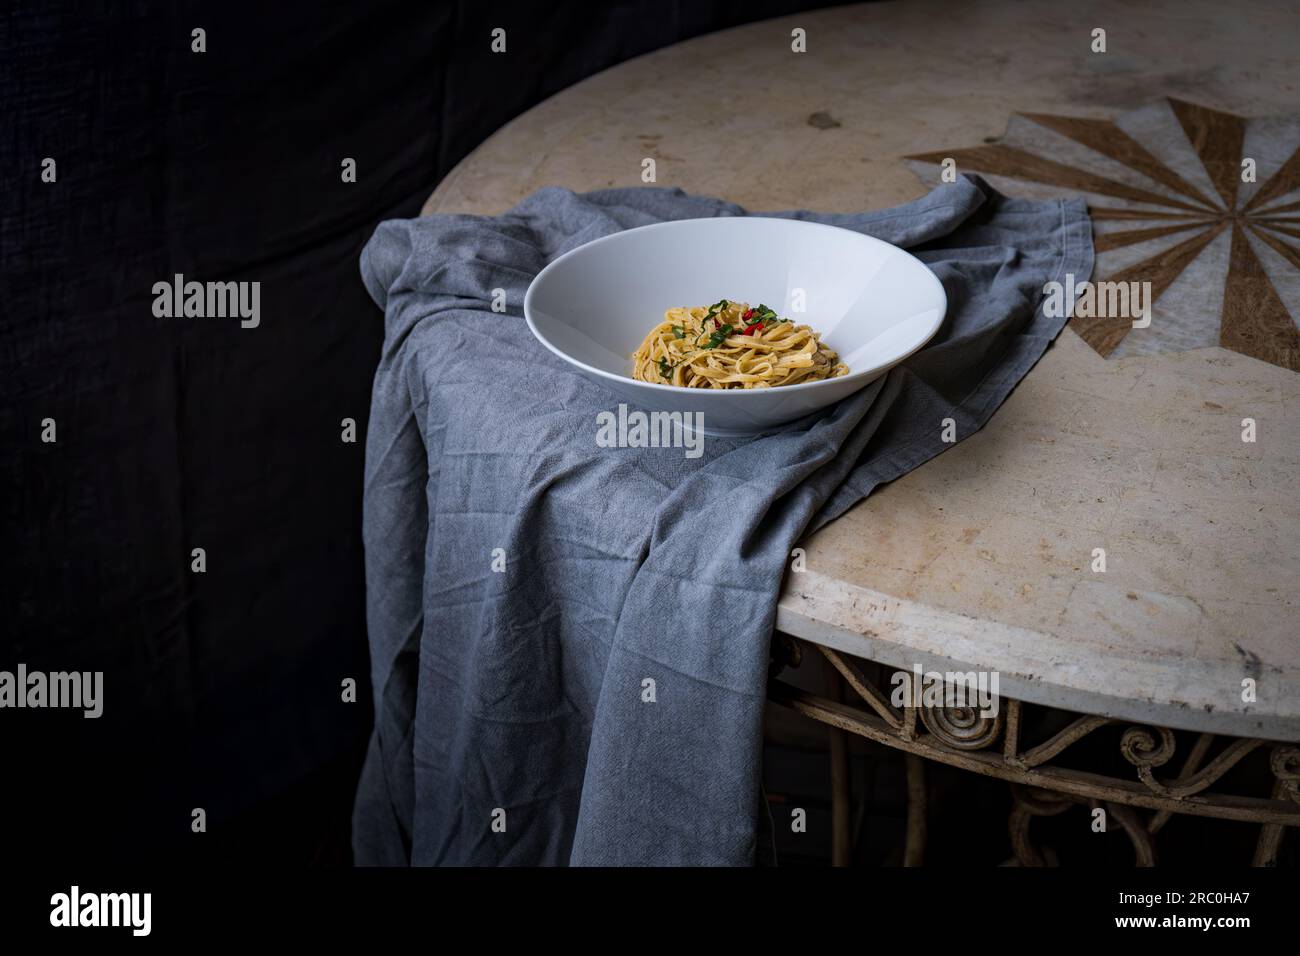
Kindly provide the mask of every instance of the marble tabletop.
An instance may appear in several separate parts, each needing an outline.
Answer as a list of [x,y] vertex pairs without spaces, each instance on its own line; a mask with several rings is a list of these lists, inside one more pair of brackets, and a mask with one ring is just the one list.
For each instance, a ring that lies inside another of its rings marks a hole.
[[[544,184],[580,189],[640,185],[644,158],[654,158],[657,183],[724,197],[756,211],[795,208],[845,211],[894,205],[924,193],[946,153],[1009,193],[1026,196],[1084,194],[1095,208],[1099,277],[1149,275],[1161,291],[1151,333],[1114,340],[1076,318],[983,430],[869,498],[806,541],[806,570],[788,575],[776,622],[781,630],[883,663],[934,670],[997,669],[1002,692],[1023,700],[1171,727],[1288,740],[1300,739],[1300,362],[1286,318],[1300,315],[1300,120],[1283,115],[1300,105],[1300,20],[1294,4],[1259,1],[1225,12],[1221,2],[1096,3],[895,1],[806,13],[705,36],[618,65],[550,98],[501,129],[456,167],[426,202],[424,213],[499,213]],[[1258,152],[1258,178],[1235,192],[1242,150]],[[791,50],[794,30],[804,30],[806,53]],[[1252,198],[1268,217],[1245,222]],[[1252,332],[1262,314],[1273,328]]]

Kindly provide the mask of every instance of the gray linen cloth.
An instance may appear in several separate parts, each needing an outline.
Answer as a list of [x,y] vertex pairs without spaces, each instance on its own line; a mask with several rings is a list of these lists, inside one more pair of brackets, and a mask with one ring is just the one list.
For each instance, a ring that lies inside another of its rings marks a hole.
[[[354,850],[358,864],[750,864],[754,858],[765,681],[778,592],[792,547],[803,534],[833,519],[875,489],[944,450],[941,421],[953,417],[959,440],[981,427],[1058,334],[1065,320],[1043,314],[1044,283],[1089,278],[1094,253],[1084,201],[1010,200],[969,176],[896,208],[861,214],[775,213],[852,229],[909,248],[941,278],[950,303],[944,325],[926,348],[836,407],[755,439],[706,439],[703,457],[688,459],[680,448],[600,448],[595,441],[598,413],[617,409],[619,398],[565,366],[531,336],[522,317],[523,294],[537,272],[565,251],[619,230],[667,220],[748,214],[735,204],[664,188],[615,189],[583,194],[545,187],[500,217],[438,216],[382,223],[362,254],[363,281],[385,314],[386,340],[375,380],[367,441],[363,523],[375,721],[354,810]],[[506,290],[506,312],[490,308],[497,287]]]

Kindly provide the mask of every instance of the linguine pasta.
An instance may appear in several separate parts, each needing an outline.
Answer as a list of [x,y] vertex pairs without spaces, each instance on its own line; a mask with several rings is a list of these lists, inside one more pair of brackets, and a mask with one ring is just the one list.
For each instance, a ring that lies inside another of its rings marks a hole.
[[796,325],[762,304],[751,308],[748,304],[723,300],[708,307],[679,307],[667,309],[664,320],[650,332],[633,355],[633,378],[644,382],[696,388],[746,389],[775,387],[842,376],[849,371],[836,352],[820,342],[818,334],[806,325]]

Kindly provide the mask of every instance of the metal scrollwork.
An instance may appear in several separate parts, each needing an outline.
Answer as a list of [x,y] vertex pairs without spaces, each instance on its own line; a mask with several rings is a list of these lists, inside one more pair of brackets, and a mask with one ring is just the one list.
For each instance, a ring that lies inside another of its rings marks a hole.
[[1172,731],[1166,728],[1153,728],[1159,736],[1159,743],[1148,727],[1132,727],[1125,731],[1121,739],[1120,745],[1123,755],[1141,771],[1164,765],[1172,758],[1176,745],[1176,740]]
[[1141,867],[1155,867],[1157,860],[1157,855],[1153,835],[1141,815],[1132,808],[1118,803],[1106,802],[1105,809],[1110,817],[1119,823],[1134,848],[1135,865]]
[[1065,812],[1075,805],[1070,798],[1042,789],[1022,786],[1012,783],[1010,787],[1013,800],[1013,808],[1008,820],[1009,836],[1017,865],[1025,867],[1059,866],[1055,851],[1050,847],[1038,847],[1031,838],[1030,825],[1035,817],[1055,816]]
[[1145,727],[1132,727],[1121,737],[1120,748],[1125,758],[1137,768],[1139,779],[1153,792],[1178,801],[1204,790],[1220,778],[1247,754],[1261,745],[1262,741],[1245,738],[1234,740],[1203,768],[1171,782],[1161,781],[1155,776],[1154,769],[1165,764],[1173,757],[1176,746],[1176,737],[1168,728],[1154,728],[1159,740]]
[[992,716],[984,716],[978,708],[973,706],[921,706],[919,712],[922,722],[929,731],[948,746],[958,750],[969,751],[985,749],[995,743],[1002,733],[1004,716],[1001,708]]
[[1176,747],[1176,738],[1168,728],[1154,728],[1159,737],[1159,743],[1149,727],[1132,727],[1125,731],[1120,742],[1121,754],[1137,768],[1139,779],[1155,792],[1163,792],[1164,787],[1154,776],[1154,768],[1162,766],[1172,758]]
[[[1132,841],[1137,865],[1152,866],[1158,858],[1154,839],[1173,813],[1260,824],[1254,863],[1259,866],[1276,865],[1285,832],[1300,825],[1300,744],[1202,733],[1190,742],[1177,766],[1171,765],[1180,740],[1171,729],[1140,724],[1128,726],[1118,743],[1124,759],[1136,769],[1138,780],[1094,772],[1057,760],[1068,748],[1119,720],[1099,715],[1080,715],[1044,738],[1027,729],[1021,703],[1003,696],[996,714],[985,715],[971,698],[953,696],[953,685],[945,686],[942,701],[911,698],[900,710],[877,685],[885,679],[849,655],[816,645],[864,706],[820,697],[777,679],[769,684],[768,699],[810,718],[907,753],[912,764],[919,757],[985,776],[1002,778],[1016,787],[1015,808],[1009,823],[1019,865],[1055,865],[1050,849],[1037,850],[1029,840],[1029,823],[1034,817],[1056,815],[1072,804],[1105,808]],[[1209,789],[1247,755],[1268,747],[1273,781],[1270,794],[1219,793]],[[801,641],[794,639],[773,652],[788,666],[799,666]],[[918,734],[918,717],[925,730]]]
[[1270,758],[1270,765],[1272,772],[1277,779],[1282,793],[1292,801],[1300,802],[1300,747],[1290,746],[1281,746],[1274,749]]

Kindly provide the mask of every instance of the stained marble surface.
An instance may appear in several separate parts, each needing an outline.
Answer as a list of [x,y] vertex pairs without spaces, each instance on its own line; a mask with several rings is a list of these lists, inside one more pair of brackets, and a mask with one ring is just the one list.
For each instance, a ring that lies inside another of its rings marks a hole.
[[[807,541],[807,571],[788,576],[777,623],[785,630],[893,664],[997,668],[1004,692],[1033,701],[1192,729],[1300,740],[1300,379],[1293,371],[1214,346],[1200,309],[1223,298],[1222,285],[1189,273],[1170,289],[1161,335],[1177,339],[1178,352],[1147,349],[1138,338],[1107,360],[1067,329],[984,430],[874,495]],[[925,171],[905,156],[999,141],[1015,132],[1016,112],[1125,119],[1134,135],[1161,119],[1155,100],[1173,97],[1253,118],[1294,112],[1300,101],[1300,31],[1294,3],[1252,2],[1226,15],[1219,1],[1065,4],[1044,0],[960,4],[905,0],[803,14],[706,36],[619,65],[555,96],[507,125],[462,162],[429,198],[424,212],[499,213],[543,184],[585,189],[639,184],[643,157],[655,158],[659,184],[722,196],[758,211],[799,207],[844,210],[889,206],[921,195]],[[1197,164],[1175,149],[1167,162],[1207,194],[1213,187]],[[1296,294],[1296,271],[1257,251],[1281,293]],[[1228,256],[1227,233],[1206,249],[1207,261]],[[1038,195],[1036,187],[1009,180],[997,184],[1016,195]],[[790,31],[807,31],[807,53],[790,52]],[[1090,52],[1091,31],[1107,30],[1107,53]],[[1245,417],[1257,421],[1257,442],[1240,440]],[[1107,571],[1091,570],[1093,548],[1106,549]],[[1257,701],[1241,701],[1244,677],[1257,683]],[[1078,151],[1065,139],[1061,161]],[[1139,247],[1104,253],[1142,256]]]

